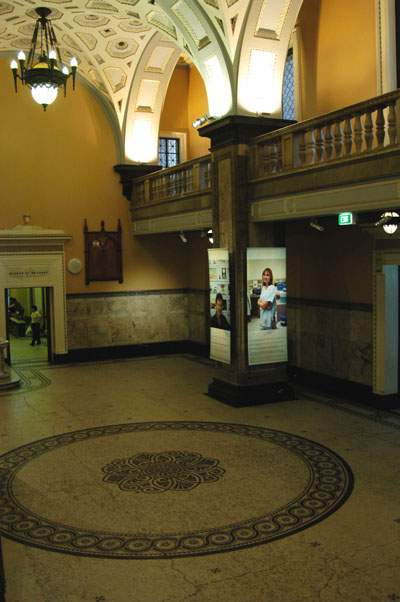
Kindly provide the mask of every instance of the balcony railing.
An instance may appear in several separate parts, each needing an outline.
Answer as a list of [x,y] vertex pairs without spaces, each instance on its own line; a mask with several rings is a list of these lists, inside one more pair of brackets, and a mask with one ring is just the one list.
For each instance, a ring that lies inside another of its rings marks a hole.
[[400,144],[400,89],[378,97],[287,127],[253,139],[250,149],[250,180],[255,180],[311,166],[316,166],[377,153]]
[[135,206],[144,205],[151,203],[174,200],[174,198],[211,190],[211,157],[208,155],[179,165],[158,171],[150,175],[135,180],[133,184],[133,201]]

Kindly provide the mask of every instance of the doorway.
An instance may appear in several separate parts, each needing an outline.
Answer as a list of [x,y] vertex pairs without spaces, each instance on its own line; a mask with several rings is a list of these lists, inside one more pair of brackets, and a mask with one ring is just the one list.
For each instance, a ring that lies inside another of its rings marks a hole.
[[[10,365],[14,362],[52,361],[52,347],[50,287],[19,287],[6,289],[5,294],[7,321],[7,338],[10,342],[8,358]],[[32,306],[36,307],[40,315],[40,344],[31,345],[32,335],[30,329]]]

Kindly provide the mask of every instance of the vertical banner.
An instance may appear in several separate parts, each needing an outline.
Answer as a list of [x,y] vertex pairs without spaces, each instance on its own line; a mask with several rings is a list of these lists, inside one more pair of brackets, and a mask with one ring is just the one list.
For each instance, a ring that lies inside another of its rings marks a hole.
[[255,365],[287,361],[287,325],[286,302],[286,248],[247,248],[247,296],[248,330],[248,365]]
[[229,258],[228,249],[208,249],[209,269],[210,297],[210,358],[219,361],[230,364],[231,360],[231,343],[230,320],[230,291],[229,268]]

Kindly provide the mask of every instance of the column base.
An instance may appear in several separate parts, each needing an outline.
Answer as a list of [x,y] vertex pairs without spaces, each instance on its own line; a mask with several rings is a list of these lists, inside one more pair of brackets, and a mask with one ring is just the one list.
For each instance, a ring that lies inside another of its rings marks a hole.
[[210,384],[208,390],[208,396],[213,398],[235,408],[252,406],[296,399],[294,391],[290,384],[286,382],[271,383],[252,385],[238,385],[234,384],[214,378]]

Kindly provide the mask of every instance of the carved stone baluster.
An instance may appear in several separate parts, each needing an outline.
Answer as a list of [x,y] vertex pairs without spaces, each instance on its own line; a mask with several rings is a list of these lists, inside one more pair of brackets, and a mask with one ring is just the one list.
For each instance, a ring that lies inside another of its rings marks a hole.
[[306,161],[306,139],[305,132],[301,132],[299,136],[299,150],[300,166],[304,165]]
[[388,125],[389,145],[391,146],[396,144],[397,138],[397,120],[395,106],[395,102],[389,104],[388,119]]
[[324,151],[324,140],[323,136],[322,129],[321,127],[317,127],[315,130],[315,135],[316,157],[316,162],[319,163],[323,161]]
[[193,179],[194,181],[193,174],[193,166],[190,166],[188,170],[188,177],[189,175],[187,191],[189,192],[193,191]]
[[366,150],[368,151],[372,149],[373,141],[373,125],[371,111],[367,111],[365,115],[364,128],[365,136]]
[[383,107],[379,107],[377,110],[376,121],[375,120],[376,130],[376,136],[378,147],[378,148],[382,148],[384,144],[385,134],[385,121],[383,111]]
[[325,157],[327,161],[331,160],[333,153],[333,141],[332,128],[332,124],[327,124],[324,129],[323,133],[324,137]]
[[306,132],[306,163],[309,164],[313,164],[315,161],[315,144],[314,131],[311,129]]
[[362,149],[363,140],[362,129],[362,125],[360,113],[354,116],[354,139],[355,151],[356,153],[360,153]]
[[344,132],[344,144],[345,154],[346,156],[351,155],[351,153],[353,142],[353,135],[351,123],[351,117],[347,117],[345,120]]
[[278,156],[277,155],[277,147],[276,142],[275,140],[271,142],[271,147],[270,145],[271,150],[270,161],[270,173],[276,173],[277,169]]
[[333,132],[334,142],[335,156],[338,158],[342,156],[343,142],[343,134],[342,129],[341,122],[336,122],[334,126],[334,134]]
[[265,174],[269,173],[270,153],[270,145],[266,143],[263,147],[263,173]]
[[282,171],[282,140],[280,136],[277,140],[277,172]]

